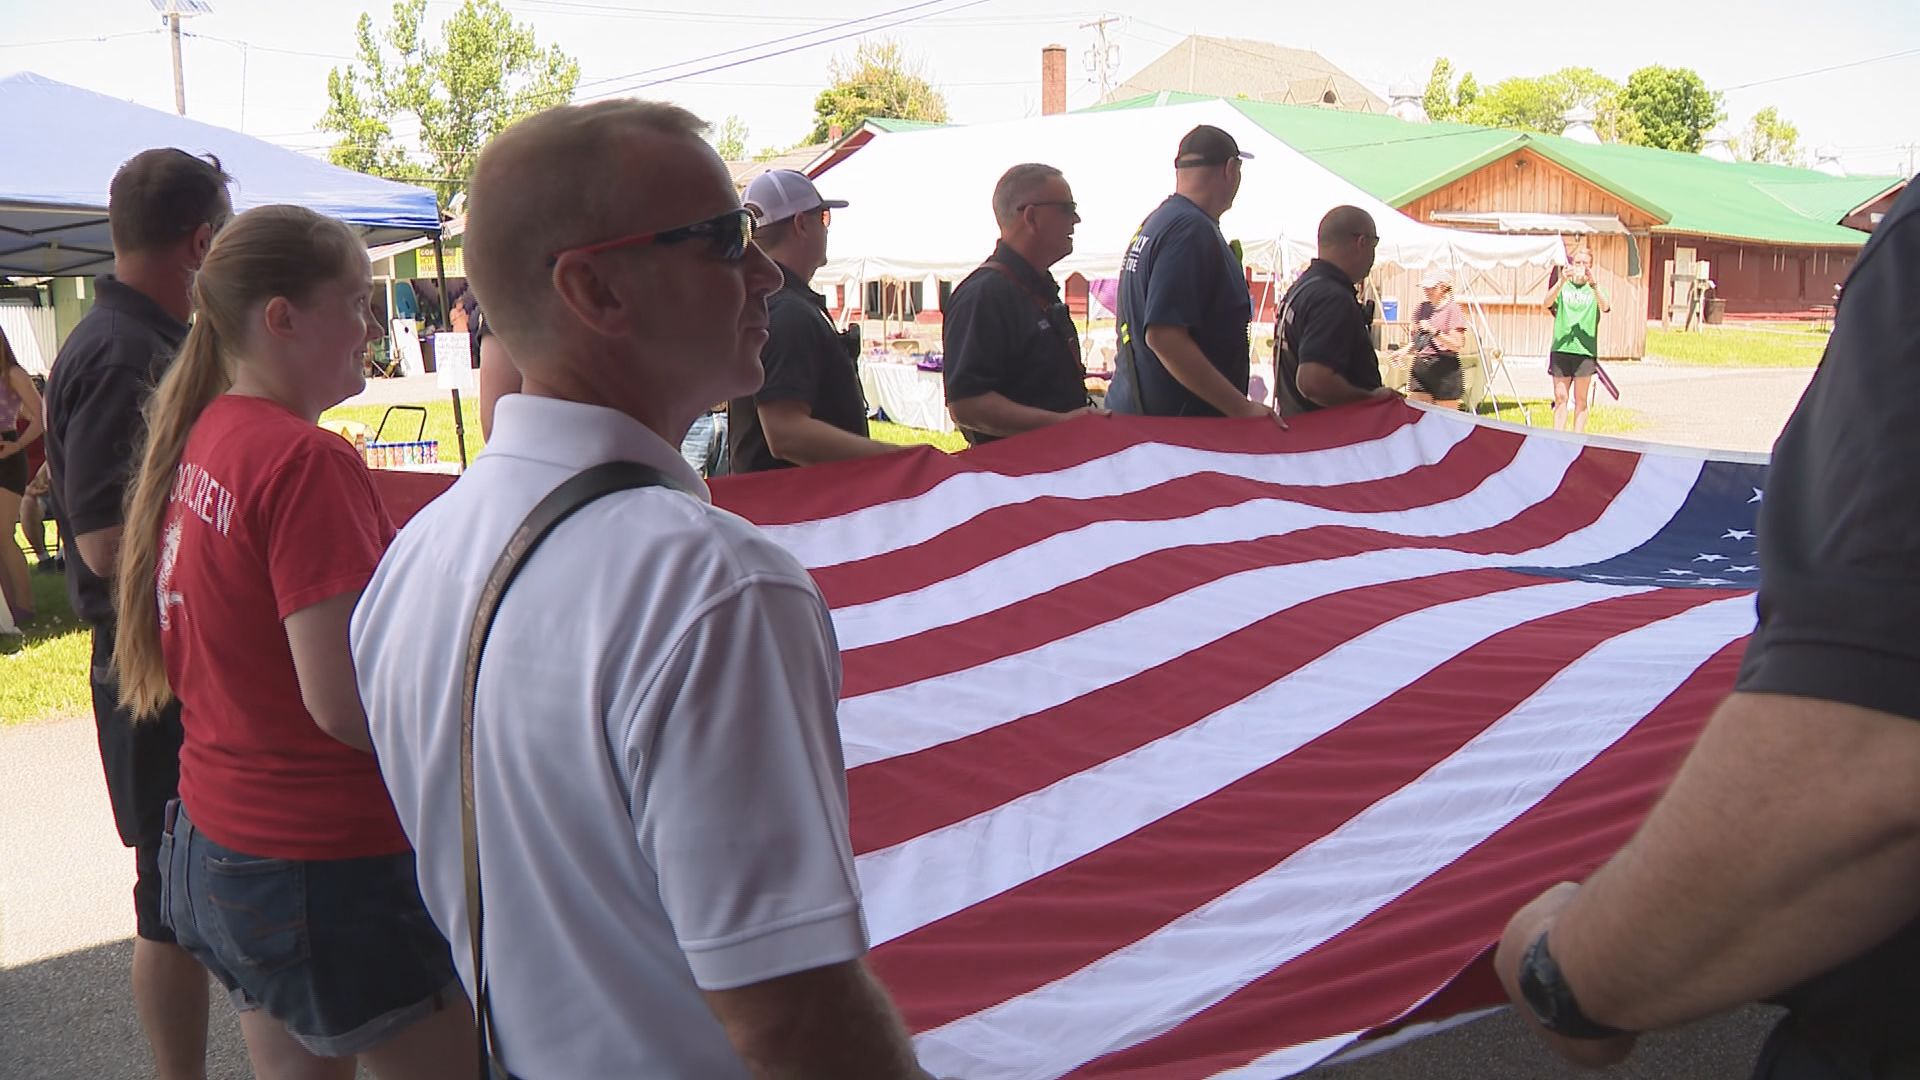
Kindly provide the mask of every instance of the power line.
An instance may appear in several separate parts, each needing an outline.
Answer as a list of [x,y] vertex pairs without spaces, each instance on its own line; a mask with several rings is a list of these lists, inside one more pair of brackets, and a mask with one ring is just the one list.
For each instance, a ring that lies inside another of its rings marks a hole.
[[221,43],[241,48],[279,54],[324,59],[351,63],[355,61],[355,57],[257,44],[249,41],[183,30],[183,36]]
[[146,30],[134,31],[88,37],[77,37],[21,42],[0,42],[0,49],[29,48],[73,44],[102,43],[126,38],[146,36],[167,32],[160,27]]
[[1912,55],[1920,54],[1920,48],[1912,48],[1901,51],[1801,72],[1718,88],[1722,92],[1738,90],[1781,82],[1890,60]]
[[[909,15],[894,21],[866,27],[825,38],[676,75],[637,83],[591,95],[587,100],[627,93],[786,55],[918,21],[927,16]],[[653,69],[659,71],[751,50],[755,48],[814,35],[818,30],[763,42],[760,46],[749,46],[714,54],[708,57]],[[887,13],[849,21],[847,25],[929,6],[944,0],[924,0]],[[947,13],[981,5],[992,0],[966,0],[956,6],[946,9]],[[650,73],[640,72],[636,76]]]

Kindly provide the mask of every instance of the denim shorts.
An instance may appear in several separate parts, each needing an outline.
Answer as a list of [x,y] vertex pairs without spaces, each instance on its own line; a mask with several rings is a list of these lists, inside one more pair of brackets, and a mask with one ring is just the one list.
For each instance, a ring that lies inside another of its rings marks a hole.
[[308,1051],[323,1058],[359,1055],[444,1007],[464,1007],[447,943],[429,917],[417,887],[413,854],[333,860],[293,860],[252,856],[223,847],[195,828],[178,802],[173,804],[160,855],[164,882],[161,916],[183,946],[223,983],[238,1010],[265,1009]]

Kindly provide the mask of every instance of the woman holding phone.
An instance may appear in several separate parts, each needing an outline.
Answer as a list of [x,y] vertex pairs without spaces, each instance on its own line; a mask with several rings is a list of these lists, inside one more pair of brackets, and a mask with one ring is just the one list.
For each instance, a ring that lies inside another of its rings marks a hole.
[[1576,250],[1546,298],[1545,307],[1555,315],[1549,367],[1554,389],[1553,421],[1555,430],[1567,429],[1569,396],[1572,401],[1571,431],[1585,432],[1590,404],[1592,379],[1598,367],[1597,341],[1600,316],[1611,309],[1608,299],[1593,275],[1593,252],[1584,246]]

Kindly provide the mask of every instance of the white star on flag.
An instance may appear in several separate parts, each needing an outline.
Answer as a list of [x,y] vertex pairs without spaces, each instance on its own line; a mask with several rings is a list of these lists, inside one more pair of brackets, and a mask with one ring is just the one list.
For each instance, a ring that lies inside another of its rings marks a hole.
[[1729,557],[1724,555],[1705,553],[1698,554],[1693,561],[1702,561],[1711,563],[1723,561],[1728,561]]
[[1763,502],[1763,490],[1759,488],[1752,488],[1753,496],[1747,501],[1749,504]]
[[1688,569],[1669,568],[1662,572],[1663,574],[1681,576],[1695,576],[1695,571]]
[[1748,573],[1755,572],[1758,568],[1752,565],[1736,565],[1727,568],[1728,572],[1737,572]]
[[1723,539],[1738,540],[1750,539],[1754,537],[1755,533],[1749,530],[1744,530],[1730,529],[1724,534]]
[[1731,580],[1716,578],[1704,578],[1696,580],[1695,584],[1715,586],[1732,584]]

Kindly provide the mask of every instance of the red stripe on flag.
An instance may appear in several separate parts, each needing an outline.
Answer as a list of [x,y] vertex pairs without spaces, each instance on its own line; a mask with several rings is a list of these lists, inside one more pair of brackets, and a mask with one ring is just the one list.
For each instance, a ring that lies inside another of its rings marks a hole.
[[1093,498],[1044,497],[992,509],[931,540],[861,560],[813,569],[812,574],[832,607],[847,607],[921,589],[1057,535],[1106,521],[1170,521],[1263,498],[1337,511],[1378,513],[1425,507],[1465,496],[1512,462],[1523,443],[1491,428],[1477,428],[1438,462],[1387,478],[1330,486],[1274,484],[1213,472],[1193,473],[1133,492]]
[[908,637],[843,651],[843,699],[960,671],[1035,648],[1150,606],[1214,580],[1263,567],[1334,559],[1386,548],[1458,550],[1476,554],[1508,554],[1544,546],[1594,523],[1631,478],[1635,456],[1587,448],[1575,460],[1552,495],[1499,524],[1472,532],[1440,537],[1415,537],[1349,526],[1322,526],[1257,540],[1166,548],[980,615]]
[[[1618,741],[1533,807],[1444,869],[1344,933],[1299,957],[1158,1038],[1095,1061],[1070,1075],[1089,1077],[1203,1077],[1246,1064],[1270,1052],[1334,1034],[1392,1024],[1418,1000],[1405,995],[1449,984],[1495,943],[1512,913],[1553,883],[1588,875],[1628,840],[1669,782],[1717,703],[1730,691],[1746,644],[1744,639],[1724,646]],[[1502,1002],[1497,992],[1468,1001],[1450,998],[1452,1013]]]
[[1421,419],[1419,411],[1395,402],[1330,411],[1325,417],[1301,418],[1285,433],[1269,420],[1173,419],[1118,416],[1077,420],[952,455],[928,449],[810,467],[798,475],[791,470],[718,478],[711,485],[715,503],[762,525],[788,524],[835,517],[873,506],[920,496],[951,477],[969,472],[990,472],[1011,476],[1027,476],[1073,468],[1149,441],[1224,453],[1284,455],[1331,449],[1382,438]]
[[1239,700],[1310,663],[1349,640],[1400,617],[1428,607],[1543,583],[1543,578],[1501,570],[1481,570],[1386,583],[1330,594],[1277,614],[1165,664],[1060,705],[953,742],[852,769],[847,778],[852,815],[852,840],[857,855],[881,849],[973,816],[1165,736]]
[[[934,1028],[1049,983],[1153,932],[1277,864],[1449,756],[1583,654],[1612,637],[1725,597],[1714,590],[1659,590],[1601,601],[1498,633],[1445,663],[1438,670],[1310,743],[1211,795],[1067,866],[882,945],[872,955],[873,968],[891,988],[913,1030]],[[1089,724],[1083,737],[1098,740],[1100,731]],[[1353,1029],[1319,1025],[1318,1034]]]

